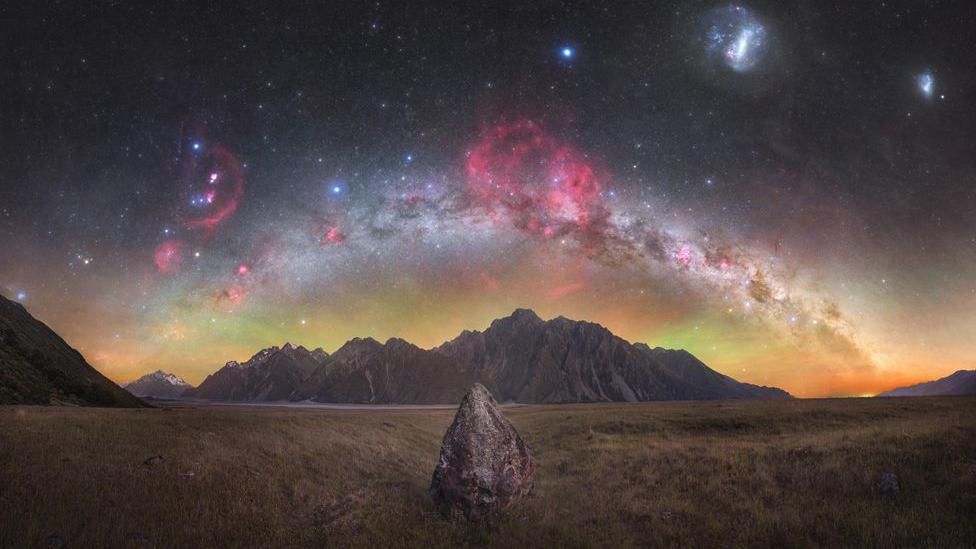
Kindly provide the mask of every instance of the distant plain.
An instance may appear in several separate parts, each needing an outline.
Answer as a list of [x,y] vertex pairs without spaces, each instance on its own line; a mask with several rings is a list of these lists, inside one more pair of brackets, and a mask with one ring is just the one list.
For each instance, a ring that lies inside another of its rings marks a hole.
[[[534,496],[488,527],[451,523],[437,513],[426,493],[443,436],[454,409],[355,409],[207,406],[186,405],[139,410],[51,407],[0,407],[0,547],[234,547],[499,545],[504,546],[891,546],[969,547],[976,539],[976,398],[935,398],[688,402],[556,405],[505,407],[505,412],[532,449],[537,464]],[[881,481],[887,472],[898,479],[895,491]]]

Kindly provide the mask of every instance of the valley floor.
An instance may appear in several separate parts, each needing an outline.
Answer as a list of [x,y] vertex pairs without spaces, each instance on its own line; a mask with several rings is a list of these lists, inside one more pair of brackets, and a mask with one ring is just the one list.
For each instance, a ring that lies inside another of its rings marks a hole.
[[435,512],[426,492],[452,410],[186,407],[137,410],[19,407],[0,407],[0,547],[235,547],[500,545],[505,546],[900,546],[969,547],[976,543],[976,398],[922,398],[524,406],[504,410],[532,448],[537,464],[535,494],[488,530],[448,522]]

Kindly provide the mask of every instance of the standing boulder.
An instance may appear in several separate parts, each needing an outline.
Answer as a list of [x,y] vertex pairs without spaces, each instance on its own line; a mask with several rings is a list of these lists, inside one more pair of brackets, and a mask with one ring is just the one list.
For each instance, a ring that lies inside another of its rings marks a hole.
[[463,517],[471,521],[481,521],[512,504],[528,494],[532,489],[534,468],[530,451],[514,427],[500,412],[495,400],[485,387],[476,383],[469,390],[462,400],[453,422],[444,436],[439,461],[435,469],[430,489],[431,495],[444,514],[452,518]]

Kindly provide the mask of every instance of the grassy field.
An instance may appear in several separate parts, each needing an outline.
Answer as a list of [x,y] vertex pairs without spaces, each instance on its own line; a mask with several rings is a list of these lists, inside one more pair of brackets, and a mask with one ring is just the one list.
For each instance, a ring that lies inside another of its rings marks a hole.
[[[535,495],[488,530],[449,522],[437,515],[426,493],[451,411],[360,411],[200,408],[125,410],[20,407],[0,408],[0,547],[222,547],[499,545],[504,546],[895,546],[970,547],[976,544],[976,400],[965,398],[769,402],[735,402],[574,405],[511,408],[506,412],[533,450],[537,465]],[[895,473],[900,488],[896,494],[883,494],[879,487],[883,473]],[[162,461],[143,463],[156,454]]]

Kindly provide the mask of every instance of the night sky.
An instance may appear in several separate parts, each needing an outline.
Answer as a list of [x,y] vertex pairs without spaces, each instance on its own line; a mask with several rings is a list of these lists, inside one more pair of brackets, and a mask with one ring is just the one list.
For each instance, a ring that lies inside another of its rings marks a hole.
[[160,367],[196,383],[230,359],[245,359],[262,347],[289,341],[332,351],[352,336],[402,337],[427,348],[525,306],[547,318],[559,315],[599,322],[627,340],[688,349],[715,369],[744,381],[779,386],[801,397],[866,394],[976,366],[976,64],[976,11],[966,2],[612,2],[516,2],[491,6],[449,2],[291,3],[291,7],[209,2],[135,3],[36,2],[16,12],[0,7],[3,47],[0,110],[0,291],[46,322],[109,377],[123,382]]

